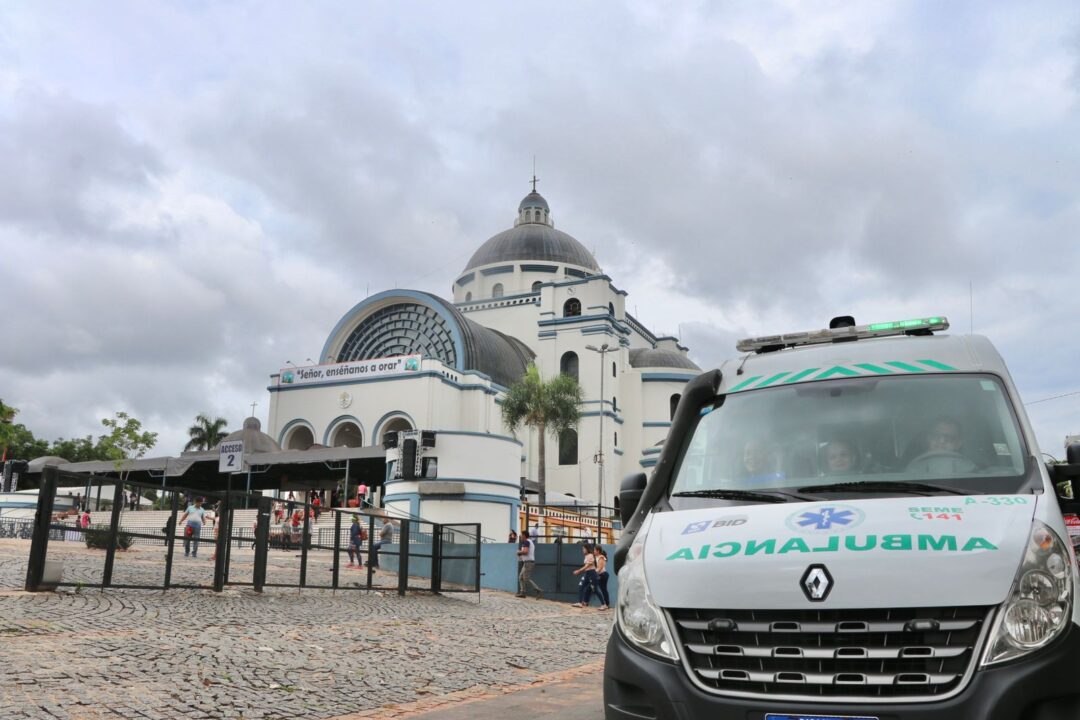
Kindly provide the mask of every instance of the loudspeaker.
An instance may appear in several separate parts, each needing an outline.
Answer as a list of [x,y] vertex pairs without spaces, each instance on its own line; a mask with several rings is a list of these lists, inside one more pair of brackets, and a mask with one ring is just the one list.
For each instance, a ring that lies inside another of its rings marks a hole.
[[417,440],[409,438],[405,440],[402,446],[401,455],[401,475],[403,479],[416,479],[416,474]]
[[421,431],[421,441],[420,446],[423,448],[434,448],[436,443],[435,432],[433,431]]
[[384,450],[392,449],[398,447],[398,432],[393,432],[384,436],[383,442],[383,446]]

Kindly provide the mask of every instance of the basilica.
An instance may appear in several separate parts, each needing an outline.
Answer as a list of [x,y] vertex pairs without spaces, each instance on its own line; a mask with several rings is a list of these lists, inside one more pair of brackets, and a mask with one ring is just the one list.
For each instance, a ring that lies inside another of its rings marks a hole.
[[[506,390],[534,362],[545,379],[564,372],[577,378],[584,393],[580,426],[546,441],[546,490],[554,497],[614,506],[622,477],[654,466],[684,384],[700,372],[676,337],[657,336],[627,312],[627,296],[580,241],[556,228],[551,207],[534,188],[520,203],[512,226],[482,243],[452,283],[449,298],[414,290],[386,290],[357,303],[331,328],[314,366],[285,368],[270,377],[269,435],[285,450],[341,447],[358,448],[356,463],[367,463],[382,504],[437,522],[481,521],[491,537],[517,526],[522,490],[534,489],[539,458],[536,431],[525,427],[513,432],[502,424],[500,404]],[[417,447],[416,472],[401,472],[399,439],[419,436],[427,431]]]

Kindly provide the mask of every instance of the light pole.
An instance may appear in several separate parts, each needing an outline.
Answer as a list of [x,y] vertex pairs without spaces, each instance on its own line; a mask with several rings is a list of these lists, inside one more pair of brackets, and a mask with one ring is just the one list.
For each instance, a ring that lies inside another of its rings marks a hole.
[[600,369],[600,397],[599,434],[600,443],[596,462],[598,463],[598,487],[597,510],[597,535],[596,540],[599,545],[601,541],[602,513],[604,470],[604,443],[603,424],[604,410],[603,406],[604,396],[605,356],[607,352],[612,350],[606,342],[598,348],[592,345],[587,345],[586,349],[600,353],[601,358]]

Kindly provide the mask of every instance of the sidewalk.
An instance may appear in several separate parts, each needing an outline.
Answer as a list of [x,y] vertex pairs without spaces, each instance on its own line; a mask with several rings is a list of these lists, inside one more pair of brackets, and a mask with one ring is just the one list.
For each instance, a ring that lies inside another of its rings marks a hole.
[[415,716],[415,720],[505,720],[509,718],[576,720],[603,720],[602,671],[598,669],[591,673],[569,680],[531,688],[485,700],[459,704],[447,709],[432,711]]
[[332,720],[504,720],[515,717],[531,720],[603,720],[602,682],[603,660],[547,675],[529,684],[481,687],[437,697],[340,716]]

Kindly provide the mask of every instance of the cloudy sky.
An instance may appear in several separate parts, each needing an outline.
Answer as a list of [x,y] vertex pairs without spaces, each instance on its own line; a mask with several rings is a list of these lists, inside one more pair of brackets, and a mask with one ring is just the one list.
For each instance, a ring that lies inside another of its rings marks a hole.
[[[1074,2],[605,2],[576,0],[564,3],[11,2],[0,5],[0,308],[0,399],[23,410],[18,419],[44,438],[99,433],[99,419],[125,409],[161,433],[159,453],[176,453],[196,412],[211,412],[238,426],[253,401],[265,421],[269,373],[316,355],[339,317],[367,294],[398,286],[450,294],[450,285],[479,243],[511,224],[535,162],[558,227],[581,239],[629,297],[627,307],[654,330],[679,334],[703,367],[733,355],[736,337],[821,327],[835,314],[854,314],[860,323],[945,313],[956,331],[986,333],[1003,352],[1027,403],[1080,390],[1080,7]],[[1066,433],[1080,433],[1080,394],[1028,405],[1043,449],[1059,456]]]

